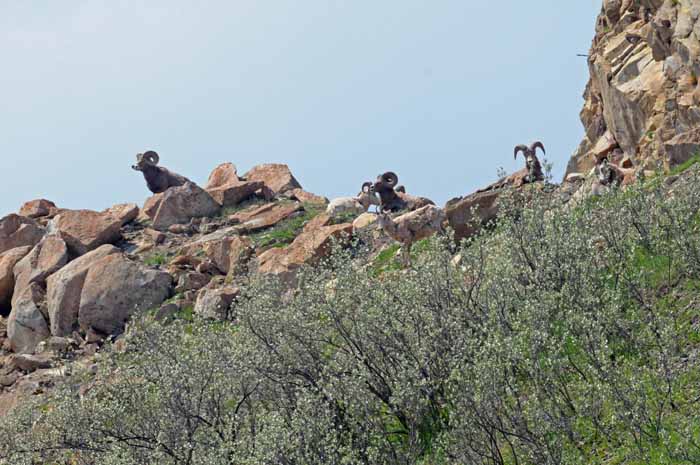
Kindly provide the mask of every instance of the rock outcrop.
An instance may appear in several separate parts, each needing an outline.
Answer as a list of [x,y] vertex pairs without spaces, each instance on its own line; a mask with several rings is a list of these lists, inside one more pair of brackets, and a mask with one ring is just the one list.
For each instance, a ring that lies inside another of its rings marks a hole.
[[52,335],[61,337],[71,335],[73,331],[78,329],[78,315],[83,287],[90,268],[96,263],[107,256],[120,253],[119,249],[110,245],[105,245],[80,257],[49,277],[47,281],[47,301],[50,324],[50,331]]
[[33,248],[29,246],[12,249],[4,253],[0,254],[0,312],[4,312],[9,311],[12,297],[15,286],[15,280],[14,271],[15,265],[27,255]]
[[125,204],[116,206],[103,212],[98,212],[90,210],[63,210],[50,222],[49,229],[56,232],[66,242],[71,256],[77,257],[106,244],[114,244],[122,238],[121,231],[122,226],[138,216],[138,208],[134,205]]
[[264,187],[264,181],[245,181],[239,178],[236,167],[231,163],[224,163],[215,168],[210,175],[205,189],[220,206],[225,207],[234,207],[260,190]]
[[205,190],[192,183],[188,183],[182,186],[171,188],[161,194],[157,194],[144,205],[144,212],[152,218],[154,228],[160,231],[166,231],[170,226],[187,223],[194,218],[210,217],[217,215],[221,207]]
[[585,104],[580,116],[587,134],[569,163],[567,173],[588,173],[599,158],[608,156],[617,165],[624,157],[629,157],[637,168],[652,170],[681,164],[700,151],[700,90],[697,77],[700,73],[700,7],[696,1],[684,0],[647,0],[642,2],[627,0],[605,0],[596,28],[596,33],[589,56],[590,80],[584,94]]
[[45,231],[35,220],[15,214],[11,214],[0,219],[0,253],[19,247],[28,246],[34,246],[41,240],[45,233]]
[[254,167],[247,173],[245,174],[244,179],[248,181],[260,181],[264,183],[265,187],[271,191],[275,196],[302,187],[296,179],[287,165],[281,164],[263,164]]
[[147,269],[119,254],[111,254],[91,264],[83,284],[78,312],[78,321],[82,329],[91,328],[103,334],[111,334],[121,331],[125,323],[133,314],[156,308],[171,295],[172,277],[164,272]]

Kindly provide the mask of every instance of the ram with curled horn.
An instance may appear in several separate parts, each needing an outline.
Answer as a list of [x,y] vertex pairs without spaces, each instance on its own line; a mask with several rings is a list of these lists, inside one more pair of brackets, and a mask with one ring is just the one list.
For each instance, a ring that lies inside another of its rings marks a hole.
[[537,141],[528,146],[524,144],[517,145],[514,150],[514,158],[517,159],[518,154],[522,152],[526,162],[526,169],[528,174],[523,179],[523,183],[531,183],[544,180],[544,175],[541,164],[537,157],[536,152],[538,148],[542,150],[543,154],[546,154],[545,148],[542,142]]
[[375,191],[379,196],[381,203],[381,212],[396,212],[406,210],[413,211],[428,205],[434,205],[434,202],[426,198],[410,195],[405,193],[405,189],[401,187],[397,187],[398,183],[398,176],[395,172],[390,171],[378,176],[373,186]]
[[158,165],[160,159],[158,154],[154,151],[147,151],[144,153],[140,153],[136,155],[137,164],[132,165],[132,169],[142,172],[147,184],[149,190],[155,194],[165,192],[168,188],[181,186],[192,181],[185,177],[172,172],[166,168]]

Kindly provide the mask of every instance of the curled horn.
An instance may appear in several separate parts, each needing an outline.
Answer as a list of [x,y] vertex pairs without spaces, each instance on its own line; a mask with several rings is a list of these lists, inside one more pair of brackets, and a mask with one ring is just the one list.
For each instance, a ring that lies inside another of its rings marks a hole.
[[148,151],[143,154],[147,161],[154,165],[157,165],[159,161],[159,155],[154,151]]
[[546,155],[545,147],[544,146],[542,142],[538,141],[536,141],[530,146],[530,150],[534,153],[535,153],[537,148],[540,148],[545,155]]
[[517,156],[519,152],[524,152],[522,153],[526,154],[528,150],[528,148],[526,145],[522,144],[518,145],[517,145],[514,150],[514,159],[517,159]]
[[398,176],[393,172],[387,172],[380,176],[382,182],[388,186],[388,187],[393,188],[398,184]]
[[373,184],[370,182],[366,182],[362,184],[362,186],[361,191],[364,193],[370,193],[372,189]]

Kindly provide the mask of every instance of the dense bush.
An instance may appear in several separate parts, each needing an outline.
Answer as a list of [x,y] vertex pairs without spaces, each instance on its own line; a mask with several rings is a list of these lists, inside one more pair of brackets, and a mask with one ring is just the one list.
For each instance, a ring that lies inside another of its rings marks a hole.
[[408,272],[362,265],[362,251],[339,251],[327,264],[304,273],[298,292],[286,294],[276,283],[261,279],[251,283],[237,307],[236,320],[223,324],[181,321],[164,326],[144,318],[130,327],[126,352],[104,351],[98,376],[77,373],[51,396],[19,410],[1,422],[0,462],[10,464],[431,464],[700,464],[700,193],[697,174],[678,181],[671,192],[658,181],[574,207],[560,206],[555,195],[541,195],[527,209],[505,208],[500,223],[487,234],[463,246],[456,259],[443,239],[433,240]]

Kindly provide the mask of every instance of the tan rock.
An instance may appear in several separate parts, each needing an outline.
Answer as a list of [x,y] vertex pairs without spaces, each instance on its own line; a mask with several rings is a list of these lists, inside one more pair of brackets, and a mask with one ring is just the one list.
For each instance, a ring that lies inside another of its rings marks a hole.
[[219,165],[213,170],[208,179],[205,189],[207,190],[219,188],[228,185],[234,185],[242,182],[238,175],[236,166],[232,163],[228,162]]
[[193,183],[188,183],[182,186],[171,188],[164,193],[153,219],[153,227],[158,230],[163,231],[167,230],[171,225],[187,223],[193,218],[210,217],[218,214],[220,207],[208,193]]
[[[78,318],[80,326],[85,329],[92,328],[105,334],[113,334],[122,330],[125,323],[133,314],[156,308],[169,297],[173,280],[167,273],[149,269],[129,260],[121,254],[113,254],[91,264],[82,289]],[[111,279],[103,279],[107,275]]]
[[194,312],[204,318],[212,319],[221,321],[231,319],[232,315],[232,311],[231,306],[240,293],[239,289],[235,287],[225,287],[218,289],[204,289],[198,294],[194,309]]
[[234,184],[229,184],[214,188],[207,189],[207,191],[216,202],[223,207],[231,207],[236,206],[246,199],[250,197],[262,188],[265,185],[259,181],[253,181],[251,182],[241,182]]
[[197,291],[203,288],[210,282],[211,278],[209,275],[197,272],[185,272],[179,276],[175,290],[178,295],[190,291]]
[[376,223],[377,215],[372,213],[364,213],[359,216],[353,221],[353,231],[356,232],[363,230]]
[[14,214],[11,214],[0,219],[0,253],[19,247],[28,246],[35,246],[41,239],[44,235],[45,231],[37,222],[32,219]]
[[262,181],[268,189],[270,189],[276,195],[295,189],[302,187],[292,174],[288,166],[283,164],[264,164],[253,167],[243,178],[248,181]]
[[119,204],[112,207],[108,209],[103,212],[104,215],[110,216],[120,221],[122,226],[127,224],[137,219],[140,211],[137,205],[132,203],[133,204]]
[[253,254],[254,248],[252,241],[247,238],[238,236],[234,236],[218,240],[204,243],[202,247],[205,254],[218,269],[221,273],[234,275],[239,273],[244,267]]
[[[46,285],[46,280],[49,276],[57,271],[68,262],[68,249],[65,242],[59,236],[48,235],[38,244],[23,258],[14,267],[15,288],[14,295],[21,296],[22,290],[32,284],[37,284],[44,289]],[[13,308],[16,299],[13,296]]]
[[445,207],[445,212],[448,218],[449,225],[455,232],[455,240],[460,241],[463,239],[471,237],[476,234],[479,230],[497,217],[499,206],[498,199],[503,191],[496,189],[477,193],[462,198],[458,198],[450,200]]
[[298,203],[284,204],[274,203],[265,205],[256,208],[251,211],[244,211],[231,216],[230,218],[241,223],[237,228],[241,233],[250,233],[262,230],[273,226],[303,209],[302,205]]
[[33,283],[20,290],[13,298],[13,306],[8,321],[7,332],[11,350],[17,353],[33,353],[39,343],[50,336],[48,325],[46,321],[44,304],[45,292],[39,284]]
[[327,226],[332,225],[333,219],[331,216],[325,213],[323,213],[316,216],[304,226],[303,232],[307,232]]
[[11,301],[15,285],[14,268],[18,262],[24,258],[33,248],[29,246],[15,248],[0,254],[0,311],[4,312],[9,310],[11,305]]
[[664,149],[666,153],[666,157],[669,167],[680,165],[700,152],[700,129],[694,129],[678,135],[664,144]]
[[52,202],[48,200],[44,199],[37,199],[24,203],[20,209],[19,215],[22,216],[35,219],[36,218],[48,216],[53,212],[55,212],[57,209],[56,205]]
[[327,205],[330,201],[325,197],[319,196],[315,194],[305,191],[300,188],[290,190],[286,195],[291,199],[296,200],[303,203],[308,203],[323,206]]
[[51,334],[55,336],[70,336],[78,327],[78,315],[83,287],[89,270],[94,263],[108,256],[120,253],[119,249],[110,245],[104,245],[78,258],[47,278],[47,303]]
[[53,219],[51,228],[56,231],[66,243],[71,256],[79,256],[106,244],[114,244],[121,239],[121,228],[124,217],[114,216],[108,213],[102,213],[89,210],[64,210]]
[[326,226],[305,232],[299,235],[290,246],[284,249],[277,248],[271,249],[261,254],[258,258],[259,265],[258,273],[272,275],[289,284],[293,283],[298,269],[307,264],[313,264],[325,257],[330,253],[333,240],[343,240],[350,237],[352,233],[352,224],[342,224],[338,225]]
[[141,210],[139,218],[145,220],[152,220],[155,216],[162,200],[165,194],[164,193],[160,193],[152,196],[147,199],[144,204]]
[[11,356],[8,364],[11,369],[24,371],[26,374],[41,369],[46,369],[51,367],[51,359],[46,355],[15,354]]

